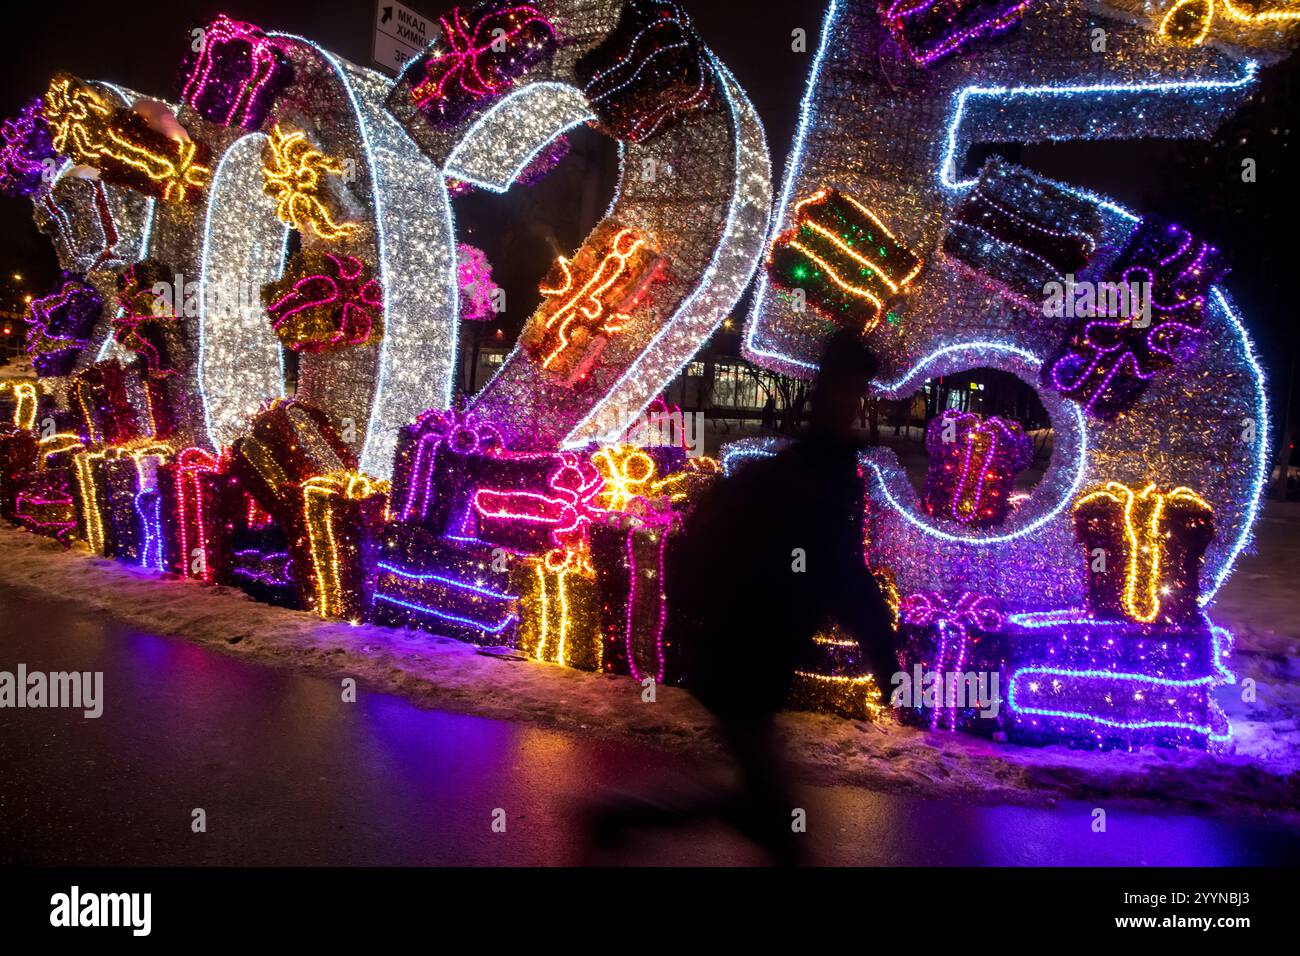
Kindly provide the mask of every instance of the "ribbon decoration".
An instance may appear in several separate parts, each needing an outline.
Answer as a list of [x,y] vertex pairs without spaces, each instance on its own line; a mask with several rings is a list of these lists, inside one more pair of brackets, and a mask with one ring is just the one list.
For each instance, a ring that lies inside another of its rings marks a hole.
[[[910,593],[903,598],[900,608],[902,621],[907,624],[936,628],[939,636],[938,646],[930,666],[941,675],[946,671],[960,673],[964,665],[971,627],[985,631],[996,631],[1003,627],[1004,619],[992,596],[966,591],[953,600],[936,592],[922,592]],[[956,714],[955,700],[945,700],[945,708],[948,712],[949,729],[956,729]],[[937,727],[940,713],[936,708],[931,715],[931,729]],[[951,655],[952,659],[950,666],[945,663]]]
[[[409,460],[409,473],[406,478],[400,518],[406,520],[417,514],[423,518],[427,513],[432,492],[437,450],[442,447],[461,455],[488,453],[504,448],[504,439],[497,425],[460,411],[431,409],[422,414],[410,429],[414,450],[399,449],[399,469],[403,459]],[[402,482],[394,481],[395,488],[401,487]]]

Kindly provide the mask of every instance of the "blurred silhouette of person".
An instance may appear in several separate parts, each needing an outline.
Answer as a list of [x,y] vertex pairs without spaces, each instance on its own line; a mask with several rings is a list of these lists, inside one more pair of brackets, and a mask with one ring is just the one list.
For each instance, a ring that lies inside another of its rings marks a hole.
[[773,429],[776,418],[776,405],[774,397],[769,395],[764,404],[761,415],[761,425],[763,429],[768,430]]
[[596,839],[603,846],[615,846],[628,828],[679,825],[710,817],[723,819],[764,849],[775,864],[799,863],[798,835],[792,828],[793,801],[773,719],[791,692],[795,670],[812,666],[813,636],[832,619],[857,640],[881,690],[887,694],[896,668],[890,610],[865,562],[862,536],[864,492],[853,425],[861,398],[878,366],[874,355],[851,333],[838,333],[828,343],[812,393],[808,432],[773,456],[744,463],[708,491],[687,518],[667,585],[679,646],[689,649],[688,687],[715,716],[722,740],[740,771],[736,788],[688,798],[682,794],[630,801],[597,816]]

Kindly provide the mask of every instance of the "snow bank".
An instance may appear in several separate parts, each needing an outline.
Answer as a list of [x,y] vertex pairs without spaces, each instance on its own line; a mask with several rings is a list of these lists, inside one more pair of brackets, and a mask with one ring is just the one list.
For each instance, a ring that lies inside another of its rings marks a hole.
[[[1246,556],[1213,610],[1216,620],[1237,632],[1236,672],[1257,682],[1258,702],[1243,703],[1240,688],[1224,687],[1220,699],[1233,722],[1237,737],[1226,753],[1213,754],[1152,748],[1134,753],[1094,753],[1058,747],[1023,748],[947,733],[928,733],[891,723],[875,725],[812,714],[784,714],[781,724],[804,777],[822,784],[849,784],[990,803],[1050,804],[1059,798],[1148,800],[1213,813],[1270,813],[1300,824],[1300,730],[1295,719],[1300,710],[1300,606],[1295,585],[1300,578],[1300,505],[1271,504],[1259,526],[1259,554]],[[631,680],[528,662],[422,632],[321,622],[308,614],[258,604],[237,590],[160,577],[81,552],[66,552],[52,540],[0,527],[0,585],[71,603],[155,633],[180,637],[236,656],[336,677],[351,676],[370,690],[402,694],[420,706],[509,720],[523,720],[578,733],[636,737],[654,746],[705,753],[715,750],[709,717],[686,691],[660,687],[655,704],[641,702],[641,687]]]

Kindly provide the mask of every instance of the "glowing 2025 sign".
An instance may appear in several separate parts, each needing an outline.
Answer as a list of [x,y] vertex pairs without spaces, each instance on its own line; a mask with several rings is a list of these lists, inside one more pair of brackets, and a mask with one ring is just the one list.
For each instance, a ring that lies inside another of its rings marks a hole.
[[[743,90],[694,33],[684,14],[665,0],[540,1],[483,5],[446,14],[439,34],[397,81],[342,60],[306,39],[219,18],[195,41],[176,111],[181,136],[210,149],[210,179],[183,202],[162,201],[65,163],[50,187],[33,196],[38,224],[54,242],[63,268],[84,273],[110,303],[119,271],[146,256],[165,263],[182,279],[175,295],[195,302],[196,321],[184,323],[174,382],[179,442],[220,449],[239,435],[263,401],[285,395],[284,352],[258,292],[290,269],[290,229],[297,229],[301,254],[326,253],[367,263],[382,290],[383,334],[347,348],[301,353],[296,395],[352,427],[365,473],[387,478],[399,427],[429,409],[448,407],[455,369],[458,308],[456,239],[447,179],[504,192],[546,146],[575,125],[593,122],[619,142],[623,168],[616,196],[595,236],[614,223],[645,236],[668,264],[649,297],[636,305],[579,383],[557,383],[536,358],[518,348],[475,400],[478,411],[500,422],[516,447],[555,447],[583,443],[614,428],[606,409],[641,409],[675,376],[737,301],[759,261],[771,205],[770,164],[762,127]],[[86,85],[112,107],[148,114],[151,100],[104,82]],[[115,353],[109,307],[78,362],[79,368]]]

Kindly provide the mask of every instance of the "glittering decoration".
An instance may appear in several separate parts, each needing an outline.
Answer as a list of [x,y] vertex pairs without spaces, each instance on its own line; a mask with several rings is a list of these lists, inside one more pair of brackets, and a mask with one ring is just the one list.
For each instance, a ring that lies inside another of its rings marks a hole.
[[324,198],[329,194],[329,184],[325,176],[344,176],[345,169],[341,161],[313,147],[303,130],[284,130],[277,124],[273,129],[265,149],[264,188],[267,194],[276,200],[276,215],[293,229],[311,233],[322,239],[331,240],[346,237],[358,228],[355,223],[334,221]]
[[[920,676],[920,687],[915,677],[912,682],[912,707],[901,711],[903,717],[921,715],[932,729],[944,724],[950,729],[980,727],[980,706],[992,700],[987,679],[983,695],[966,687],[962,698],[958,693],[968,674],[995,672],[1004,653],[997,636],[1004,628],[1005,620],[996,602],[987,595],[965,591],[951,597],[937,592],[913,592],[902,597],[900,611],[904,669]],[[937,675],[943,692],[938,700],[926,700],[923,691],[935,678],[926,675]],[[985,720],[982,725],[991,732]]]
[[56,74],[44,96],[45,117],[51,131],[53,148],[77,164],[96,168],[105,180],[169,202],[189,202],[206,187],[210,171],[210,147],[188,138],[173,138],[157,130],[138,112],[113,106],[106,96],[87,84],[64,73]]
[[292,68],[279,43],[253,24],[231,19],[222,14],[203,28],[198,50],[192,50],[184,61],[181,100],[209,122],[251,130],[260,127],[267,117],[276,98],[292,82]]
[[433,122],[444,127],[454,127],[511,89],[518,78],[533,65],[553,55],[556,47],[555,28],[535,5],[506,2],[484,2],[467,9],[456,7],[440,18],[441,34],[416,70],[420,78],[412,76],[411,101]]
[[183,347],[175,306],[155,292],[155,285],[170,283],[173,274],[169,267],[153,258],[132,264],[119,276],[117,300],[119,308],[113,322],[115,342],[123,348],[140,356],[150,376],[156,380],[166,378],[176,373],[176,360]]
[[[923,251],[940,246],[959,207],[981,180],[965,159],[974,143],[1151,137],[1205,138],[1250,94],[1259,68],[1239,52],[1158,42],[1146,26],[1118,19],[1077,0],[1044,0],[1027,8],[1018,29],[934,63],[922,74],[892,64],[874,4],[863,0],[830,0],[771,234],[775,237],[795,226],[794,202],[824,187],[855,195],[910,248]],[[1083,488],[1115,480],[1139,488],[1157,474],[1163,484],[1192,486],[1212,507],[1219,534],[1207,549],[1200,582],[1202,604],[1212,600],[1249,536],[1268,459],[1268,413],[1262,373],[1242,320],[1222,286],[1207,290],[1200,345],[1173,373],[1152,378],[1142,405],[1159,413],[1125,415],[1110,423],[1090,419],[1079,404],[1048,388],[1038,392],[1054,431],[1051,457],[1042,479],[1001,525],[974,529],[930,517],[892,450],[872,448],[864,462],[870,502],[870,564],[892,569],[903,593],[965,589],[989,595],[1008,609],[1031,611],[1084,606],[1087,587],[1069,509]],[[927,380],[986,367],[1008,372],[1037,389],[1070,324],[1044,312],[1045,289],[1015,296],[1007,283],[943,255],[920,274],[896,310],[897,320],[872,332],[869,341],[882,363],[874,394],[887,399],[909,399]],[[760,276],[742,342],[745,356],[765,367],[804,378],[813,376],[830,327],[815,310],[797,311],[787,294],[773,294],[767,276]],[[1063,193],[1095,210],[1094,246],[1078,282],[1104,282],[1142,218],[1110,199],[1056,182],[1048,192]],[[1096,27],[1106,29],[1109,53],[1101,57],[1074,40]]]
[[[439,532],[447,526],[447,510],[435,508],[435,489],[453,484],[465,484],[466,475],[456,482],[448,472],[447,456],[473,456],[498,450],[503,446],[502,437],[494,424],[454,411],[431,409],[413,423],[402,428],[398,441],[392,473],[394,515],[404,521],[428,522],[431,512],[439,516],[435,523]],[[444,455],[440,468],[439,453]],[[467,498],[461,507],[467,506]]]
[[284,269],[288,228],[275,214],[276,201],[263,191],[262,156],[269,139],[261,134],[250,134],[235,141],[223,155],[214,172],[199,258],[199,273],[203,280],[192,378],[182,374],[176,387],[196,392],[201,402],[202,430],[195,438],[205,438],[215,448],[227,447],[243,430],[265,400],[283,397],[285,388],[280,344],[257,294],[261,287],[279,277]]
[[[75,479],[72,489],[77,510],[79,535],[94,553],[112,556],[115,546],[125,547],[125,543],[115,543],[109,539],[110,526],[109,521],[115,505],[125,506],[126,522],[118,518],[117,524],[141,522],[144,526],[135,528],[131,538],[142,539],[156,531],[156,515],[138,515],[135,511],[137,496],[143,491],[156,493],[156,473],[158,466],[173,452],[169,445],[145,439],[98,448],[83,448],[72,455],[72,471]],[[105,463],[118,459],[130,459],[136,471],[136,480],[125,499],[111,496],[104,469]]]
[[993,416],[986,417],[949,409],[931,421],[926,430],[926,447],[930,457],[926,480],[924,505],[927,514],[952,520],[968,527],[980,527],[1001,524],[1005,519],[1010,507],[1009,501],[1016,475],[1031,462],[1033,450],[1032,442],[1017,423]]
[[545,489],[483,485],[474,491],[472,501],[478,539],[516,550],[535,553],[550,549],[574,551],[582,550],[595,509],[594,500],[604,485],[600,474],[590,462],[576,453],[564,452],[550,457],[554,465],[547,475]]
[[309,478],[298,486],[301,495],[305,541],[300,544],[308,557],[300,563],[311,570],[302,579],[311,584],[306,604],[322,618],[359,621],[366,612],[373,594],[379,540],[387,505],[387,482],[376,482],[357,472],[343,471]]
[[282,342],[297,351],[317,353],[370,343],[382,337],[382,290],[372,268],[355,256],[339,256],[332,253],[300,252],[292,258],[282,279],[263,287],[263,297],[272,326]]
[[1044,375],[1045,384],[1080,402],[1089,414],[1109,422],[1134,405],[1146,391],[1153,376],[1182,366],[1202,335],[1210,291],[1229,271],[1217,249],[1175,224],[1145,219],[1136,229],[1110,269],[1111,279],[1108,288],[1144,290],[1143,309],[1116,308],[1113,302],[1095,303],[1087,310],[1096,317],[1077,321]]
[[214,553],[213,529],[222,507],[220,496],[213,495],[214,485],[204,480],[221,472],[223,464],[216,456],[199,447],[181,449],[172,460],[158,466],[158,481],[163,549],[162,561],[165,569],[189,579],[211,581],[215,579],[215,567],[222,562]]
[[1213,697],[1214,688],[1237,682],[1226,666],[1233,642],[1231,633],[1202,617],[1179,626],[1137,624],[1090,618],[1086,612],[1070,610],[1011,615],[1008,625],[1004,717],[1009,740],[1026,744],[1064,743],[1095,749],[1132,749],[1149,743],[1210,749],[1219,747],[1230,739],[1230,723]]
[[74,373],[68,384],[68,403],[76,418],[80,433],[91,442],[115,445],[123,444],[145,435],[141,420],[140,410],[132,400],[132,380],[138,381],[138,372],[125,367],[115,358],[86,367]]
[[19,380],[0,381],[0,430],[10,425],[21,430],[30,430],[34,428],[43,393],[39,382]]
[[1088,569],[1087,607],[1098,618],[1125,619],[1138,623],[1180,624],[1199,615],[1199,584],[1202,558],[1214,535],[1213,508],[1189,487],[1179,487],[1165,492],[1152,483],[1138,490],[1115,481],[1081,495],[1073,509],[1076,531]]
[[21,526],[34,533],[54,538],[69,547],[77,530],[77,510],[73,495],[74,481],[71,464],[53,460],[42,453],[41,463],[36,470],[25,475],[16,494],[14,508],[16,519]]
[[814,636],[811,661],[795,672],[788,703],[790,708],[834,714],[850,719],[877,722],[883,718],[885,711],[881,690],[862,657],[859,644],[837,627]]
[[489,546],[471,542],[451,542],[440,538],[421,527],[399,523],[388,526],[378,566],[372,616],[379,623],[411,626],[480,644],[497,645],[514,643],[517,620],[517,596],[511,589],[510,564]]
[[580,58],[575,67],[578,80],[601,121],[616,137],[634,143],[645,142],[693,112],[708,108],[713,101],[714,79],[706,51],[684,10],[671,0],[625,0],[616,27],[601,44]]
[[78,353],[87,346],[89,336],[103,309],[103,300],[98,290],[87,282],[85,277],[65,272],[56,287],[49,293],[30,302],[25,319],[28,325],[26,347],[37,375],[42,377],[67,375],[71,372]]
[[684,670],[678,650],[665,633],[669,614],[666,570],[672,539],[681,529],[680,516],[670,512],[643,512],[639,517],[622,514],[607,514],[589,528],[592,566],[595,573],[603,643],[602,668],[609,673],[629,674],[639,682],[651,678],[656,683],[678,683]]
[[887,0],[881,4],[881,19],[887,26],[895,43],[915,66],[927,66],[978,39],[995,36],[1012,28],[1017,24],[1033,0]]
[[460,303],[459,318],[463,321],[486,321],[494,316],[494,294],[497,288],[492,278],[491,264],[481,249],[461,242],[458,246],[458,276]]
[[30,475],[36,472],[38,459],[38,438],[29,430],[0,424],[0,517],[10,521],[17,521],[17,495],[24,487]]
[[596,593],[595,574],[586,553],[564,549],[556,549],[538,557],[530,557],[515,562],[512,583],[519,596],[519,621],[517,647],[532,660],[558,663],[584,670],[601,670],[603,645],[600,629],[599,600]]
[[17,115],[0,123],[0,193],[11,198],[29,197],[45,188],[51,182],[57,160],[50,133],[44,117],[44,103],[38,96],[24,104]]
[[766,267],[773,286],[792,292],[803,290],[809,304],[838,326],[865,334],[875,328],[890,301],[902,293],[919,272],[924,262],[902,244],[862,203],[833,189],[822,189],[795,205],[795,226],[774,240]]
[[299,400],[284,399],[270,402],[254,419],[249,433],[235,440],[231,449],[231,466],[251,498],[286,527],[296,526],[301,500],[295,489],[313,478],[358,470],[356,455],[343,441],[325,413]]
[[1300,24],[1300,13],[1289,0],[1199,0],[1105,0],[1105,6],[1148,27],[1155,32],[1160,42],[1193,47],[1215,45],[1228,50],[1248,51],[1252,57],[1266,64],[1285,58],[1295,46],[1297,28]]
[[1090,260],[1100,232],[1100,217],[1094,205],[1053,182],[995,157],[986,164],[979,180],[953,213],[953,222],[942,246],[945,253],[1008,287],[1011,293],[1034,308],[1042,300],[1045,284],[1082,271]]
[[623,330],[632,320],[632,313],[643,306],[652,284],[660,278],[667,265],[643,236],[633,229],[609,226],[612,235],[607,242],[595,237],[580,250],[572,261],[561,256],[541,292],[545,302],[525,326],[521,336],[522,347],[532,360],[567,386],[585,377],[610,338]]

